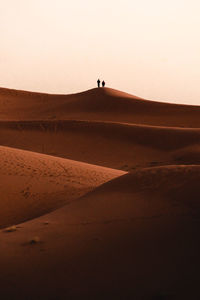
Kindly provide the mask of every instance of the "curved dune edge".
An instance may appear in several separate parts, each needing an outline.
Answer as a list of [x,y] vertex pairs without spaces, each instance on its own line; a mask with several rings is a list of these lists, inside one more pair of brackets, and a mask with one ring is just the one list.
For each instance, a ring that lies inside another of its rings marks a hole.
[[107,168],[51,156],[0,146],[0,228],[16,224],[37,217],[64,205],[65,204],[72,201],[77,198],[98,186],[120,175],[124,174],[124,172]]
[[158,126],[176,127],[192,127],[196,128],[200,127],[199,112],[200,114],[200,106],[183,105],[164,103],[142,99],[136,96],[121,92],[113,89],[106,88],[104,89],[93,89],[81,93],[68,95],[54,95],[21,91],[5,89],[0,89],[0,120],[38,120],[53,119],[58,120],[62,119],[93,120],[146,124]]
[[[200,166],[190,165],[192,166],[171,166],[138,170],[132,174],[128,174],[104,184],[88,194],[66,206],[42,217],[25,223],[17,231],[8,234],[3,231],[0,233],[3,247],[0,248],[2,295],[19,295],[20,299],[35,299],[39,297],[51,297],[77,299],[111,299],[111,297],[139,299],[157,299],[161,297],[179,299],[199,298],[198,270],[200,266],[199,255],[199,223],[200,207],[199,202],[200,190],[199,186],[200,174]],[[8,290],[11,282],[13,290]],[[35,243],[30,242],[35,236]]]
[[[115,123],[109,122],[87,121],[64,120],[56,121],[41,121],[20,121],[0,122],[0,129],[1,145],[28,150],[71,159],[112,168],[130,171],[140,167],[147,167],[160,165],[200,163],[200,129],[176,128],[165,127]],[[192,146],[195,148],[195,153],[193,154]],[[181,155],[184,150],[185,155]]]

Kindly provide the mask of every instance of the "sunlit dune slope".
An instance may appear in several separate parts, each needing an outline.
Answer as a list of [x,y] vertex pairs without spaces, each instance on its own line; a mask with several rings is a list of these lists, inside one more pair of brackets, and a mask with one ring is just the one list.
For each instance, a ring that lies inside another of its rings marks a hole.
[[[3,247],[0,248],[1,271],[0,275],[1,292],[2,296],[18,295],[19,299],[57,298],[64,299],[113,299],[196,299],[200,298],[198,271],[200,266],[199,253],[200,249],[199,226],[200,207],[199,203],[200,191],[199,185],[200,175],[200,166],[174,166],[144,169],[121,177],[104,184],[87,195],[65,207],[32,221],[21,224],[22,228],[13,233],[0,233]],[[39,238],[35,245],[30,243],[30,239],[35,236]],[[44,221],[48,221],[48,225],[44,225]],[[8,288],[12,283],[12,289]]]
[[0,88],[0,120],[24,120],[55,119],[100,120],[118,122],[124,122],[144,124],[169,126],[192,127],[200,127],[200,107],[196,106],[179,105],[166,103],[162,103],[146,100],[115,90],[107,88],[93,89],[82,93],[67,95],[54,95],[21,91]]
[[181,164],[200,163],[200,129],[192,129],[137,125],[123,124],[107,122],[81,121],[74,121],[70,120],[62,121],[57,121],[12,121],[8,122],[4,121],[0,121],[0,141],[1,145],[39,152],[52,155],[109,167],[126,170],[133,170],[134,168],[160,165],[167,164]]
[[35,153],[4,147],[0,147],[0,227],[16,224],[20,222],[34,218],[68,203],[101,184],[124,173],[123,172],[82,163]]

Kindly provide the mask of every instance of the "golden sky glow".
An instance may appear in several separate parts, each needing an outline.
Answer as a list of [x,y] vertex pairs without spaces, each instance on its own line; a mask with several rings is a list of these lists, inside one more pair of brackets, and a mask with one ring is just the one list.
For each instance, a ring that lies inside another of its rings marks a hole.
[[1,40],[0,53],[0,86],[21,89],[58,93],[68,93],[81,91],[94,87],[98,77],[105,80],[108,86],[147,98],[181,103],[200,104],[200,20],[199,16],[200,6],[199,0],[115,0],[72,0],[0,0],[0,36]]

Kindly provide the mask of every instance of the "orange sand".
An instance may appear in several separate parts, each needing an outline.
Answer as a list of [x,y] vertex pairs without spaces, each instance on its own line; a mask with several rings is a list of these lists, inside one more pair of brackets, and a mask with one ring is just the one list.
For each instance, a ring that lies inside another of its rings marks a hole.
[[199,240],[200,190],[199,186],[200,174],[200,108],[196,106],[177,105],[153,102],[107,88],[94,90],[72,95],[49,95],[4,89],[0,89],[0,223],[1,229],[0,234],[0,290],[2,299],[133,299],[141,300],[164,299],[200,299],[198,272],[200,265],[199,255],[200,245]]

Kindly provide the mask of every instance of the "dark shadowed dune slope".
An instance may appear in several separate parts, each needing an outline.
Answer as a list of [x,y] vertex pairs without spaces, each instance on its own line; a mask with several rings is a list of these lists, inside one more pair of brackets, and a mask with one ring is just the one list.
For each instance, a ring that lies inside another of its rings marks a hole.
[[[1,270],[1,295],[18,295],[20,299],[35,299],[39,297],[49,299],[59,298],[80,299],[176,299],[198,299],[200,295],[198,277],[198,271],[200,266],[199,253],[200,249],[199,226],[200,207],[199,202],[200,190],[199,186],[200,166],[170,166],[164,167],[144,169],[115,179],[103,185],[87,195],[65,207],[33,221],[21,224],[22,228],[11,234],[1,232],[1,238],[4,246],[0,248]],[[32,245],[28,242],[33,236],[37,236],[40,240],[36,245]],[[8,289],[9,284],[8,277],[12,283],[12,290]],[[48,221],[48,225],[44,225],[44,221]]]

